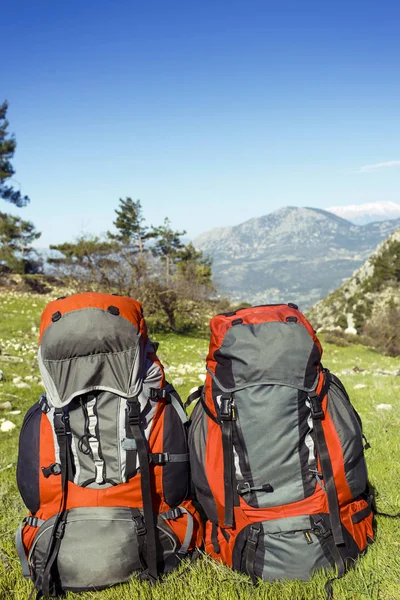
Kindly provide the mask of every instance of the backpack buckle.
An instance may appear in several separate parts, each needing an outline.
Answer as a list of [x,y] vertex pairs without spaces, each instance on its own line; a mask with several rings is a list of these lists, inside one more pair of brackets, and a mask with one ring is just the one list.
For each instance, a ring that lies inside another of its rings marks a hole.
[[149,399],[154,401],[163,400],[168,400],[170,396],[170,392],[165,388],[149,388],[149,392],[148,397]]
[[324,538],[328,538],[331,534],[331,529],[327,528],[324,520],[321,516],[318,520],[313,519],[314,523],[314,525],[322,536]]
[[136,397],[135,399],[131,400],[127,400],[127,413],[128,421],[129,425],[134,426],[135,426],[139,425],[140,421],[140,404]]
[[146,534],[146,529],[143,518],[142,516],[135,516],[134,519],[136,526],[136,530],[138,535],[141,536],[145,534]]
[[170,455],[167,451],[166,453],[155,453],[149,454],[149,461],[151,464],[158,465],[163,465],[170,461]]
[[322,420],[324,417],[324,412],[322,408],[319,396],[315,392],[311,392],[307,395],[310,401],[310,405],[311,415],[314,421],[315,420]]
[[236,420],[234,408],[234,402],[232,397],[225,397],[221,396],[220,401],[219,414],[221,421],[229,421]]
[[43,475],[46,479],[52,475],[60,475],[61,473],[61,465],[58,463],[53,463],[47,467],[43,467],[41,468]]
[[260,527],[256,528],[256,527],[251,526],[249,530],[249,533],[247,537],[247,543],[251,546],[256,547],[258,542],[258,539],[260,531]]
[[46,394],[41,394],[39,400],[39,405],[43,413],[46,414],[50,411],[50,407],[48,402],[47,399]]
[[53,422],[54,426],[54,430],[57,437],[60,436],[66,435],[66,431],[67,431],[66,425],[67,417],[62,410],[59,412],[56,410],[54,414]]

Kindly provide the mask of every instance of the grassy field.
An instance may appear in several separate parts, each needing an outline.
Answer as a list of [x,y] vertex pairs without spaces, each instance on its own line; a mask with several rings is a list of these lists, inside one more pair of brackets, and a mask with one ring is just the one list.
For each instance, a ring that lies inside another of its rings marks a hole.
[[[0,403],[11,402],[11,408],[0,410],[0,418],[13,422],[17,426],[9,432],[0,432],[0,600],[28,598],[33,585],[23,579],[14,547],[14,534],[20,520],[27,513],[16,488],[15,475],[19,431],[25,412],[42,391],[36,361],[37,338],[40,312],[48,300],[38,296],[0,292],[0,369],[5,377],[0,382]],[[359,346],[340,348],[325,343],[324,365],[341,377],[363,421],[365,433],[372,447],[366,454],[371,482],[378,490],[378,508],[384,512],[400,512],[400,377],[390,373],[400,370],[400,360],[381,356],[369,349]],[[325,574],[319,574],[309,583],[295,582],[261,583],[255,589],[248,578],[216,563],[206,556],[194,563],[184,562],[179,570],[165,578],[163,582],[152,588],[133,579],[129,585],[122,585],[99,593],[68,594],[68,599],[128,600],[135,598],[142,600],[204,599],[301,600],[317,600],[324,597]],[[340,600],[400,600],[400,520],[390,520],[377,517],[377,540],[368,552],[344,578],[334,583],[334,598]],[[184,399],[191,388],[200,384],[204,373],[204,364],[208,343],[206,339],[156,334],[153,339],[160,342],[159,352],[170,380]],[[380,403],[391,404],[392,410],[376,410]],[[17,359],[9,361],[9,355]],[[19,414],[8,413],[21,410]]]

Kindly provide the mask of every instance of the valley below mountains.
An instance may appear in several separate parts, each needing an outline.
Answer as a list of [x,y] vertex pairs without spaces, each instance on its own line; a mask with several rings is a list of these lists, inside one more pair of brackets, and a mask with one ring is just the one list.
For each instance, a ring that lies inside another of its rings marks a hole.
[[296,302],[304,311],[337,288],[359,268],[372,253],[378,245],[400,226],[400,218],[363,225],[356,225],[327,211],[311,208],[287,207],[262,217],[253,218],[237,226],[214,229],[199,236],[193,242],[195,246],[213,259],[213,280],[219,294],[229,296],[233,302],[247,301],[252,304]]

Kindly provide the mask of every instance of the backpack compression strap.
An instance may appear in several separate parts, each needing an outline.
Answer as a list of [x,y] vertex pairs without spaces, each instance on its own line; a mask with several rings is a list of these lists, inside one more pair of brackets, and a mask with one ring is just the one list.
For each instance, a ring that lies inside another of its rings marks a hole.
[[151,583],[155,583],[158,577],[157,572],[157,554],[155,530],[155,522],[152,503],[152,499],[150,473],[148,452],[146,445],[146,441],[140,429],[140,403],[137,398],[127,399],[127,409],[128,421],[132,435],[136,443],[141,477],[141,487],[143,503],[143,511],[146,530],[147,544],[147,571],[141,575],[143,579],[148,579]]
[[320,460],[323,477],[325,485],[330,515],[331,527],[334,543],[331,547],[332,554],[338,569],[338,577],[344,576],[345,570],[345,565],[341,554],[337,546],[345,546],[340,517],[340,512],[332,465],[326,442],[322,421],[324,414],[321,403],[321,398],[326,390],[325,384],[319,396],[316,392],[309,392],[308,397],[310,401],[311,414],[315,433],[315,440],[317,452]]
[[52,577],[52,571],[57,558],[65,528],[67,513],[66,508],[68,476],[71,467],[68,438],[69,430],[69,418],[67,409],[55,409],[54,418],[54,428],[60,450],[61,480],[62,495],[59,512],[53,526],[49,545],[42,572],[41,589],[38,593],[37,598],[39,598],[43,595],[54,595],[55,589],[55,583]]

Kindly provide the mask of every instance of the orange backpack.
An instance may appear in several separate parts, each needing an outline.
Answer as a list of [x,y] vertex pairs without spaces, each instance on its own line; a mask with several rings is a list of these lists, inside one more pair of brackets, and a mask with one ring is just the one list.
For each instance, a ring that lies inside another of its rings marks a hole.
[[40,597],[44,594],[54,596],[67,590],[77,591],[103,588],[127,580],[136,573],[154,582],[160,572],[169,572],[202,541],[201,520],[189,497],[189,460],[187,442],[187,419],[178,395],[165,380],[163,368],[156,355],[156,346],[149,341],[140,303],[132,299],[99,293],[82,293],[51,302],[43,312],[40,330],[39,365],[46,392],[26,414],[20,435],[17,477],[20,493],[30,513],[22,522],[17,533],[17,547],[25,576],[31,577]]
[[189,444],[192,476],[197,496],[209,519],[206,528],[205,550],[214,558],[250,575],[253,580],[308,579],[315,570],[336,566],[340,577],[373,540],[372,496],[368,487],[361,421],[340,381],[321,365],[322,348],[310,324],[294,304],[246,308],[215,316],[211,321],[211,335],[205,386],[189,398],[187,404],[201,396],[190,417]]

